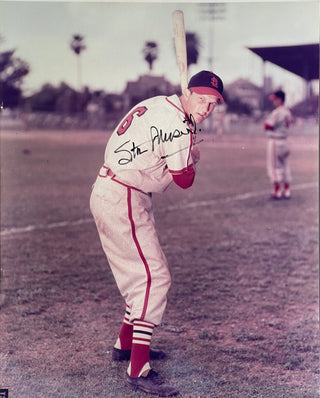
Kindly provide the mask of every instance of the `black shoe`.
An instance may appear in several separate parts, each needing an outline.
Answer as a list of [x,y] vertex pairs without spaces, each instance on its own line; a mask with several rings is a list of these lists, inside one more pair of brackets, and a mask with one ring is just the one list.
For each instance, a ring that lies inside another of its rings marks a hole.
[[135,378],[131,377],[126,373],[126,380],[129,385],[135,390],[140,390],[145,392],[151,394],[157,395],[161,397],[168,397],[178,395],[179,391],[175,388],[165,384],[163,380],[159,377],[157,373],[151,369],[146,377],[139,377]]
[[270,200],[278,201],[282,199],[282,197],[278,195],[272,194],[270,196]]
[[[131,352],[131,350],[123,350],[113,347],[112,358],[112,360],[117,361],[130,360]],[[154,350],[150,349],[150,359],[152,360],[156,360],[163,359],[167,356],[166,355],[163,351],[159,350]]]

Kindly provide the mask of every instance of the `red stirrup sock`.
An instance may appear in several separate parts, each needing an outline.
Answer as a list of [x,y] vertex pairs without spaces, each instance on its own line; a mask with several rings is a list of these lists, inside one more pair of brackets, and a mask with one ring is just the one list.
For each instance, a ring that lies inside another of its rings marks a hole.
[[280,184],[278,182],[274,182],[274,195],[277,196],[280,190]]
[[142,375],[150,369],[151,369],[149,362],[150,356],[150,344],[154,327],[154,324],[149,323],[144,321],[136,320],[135,319],[133,329],[133,335],[131,356],[128,371],[129,376],[134,377],[138,377]]
[[129,306],[127,304],[125,314],[122,326],[120,330],[118,338],[114,347],[118,349],[125,350],[130,350],[132,346],[133,324],[129,322],[131,310]]

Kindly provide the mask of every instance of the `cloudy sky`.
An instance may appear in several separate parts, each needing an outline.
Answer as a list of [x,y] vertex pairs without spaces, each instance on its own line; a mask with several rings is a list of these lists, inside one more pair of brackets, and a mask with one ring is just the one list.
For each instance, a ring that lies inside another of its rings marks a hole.
[[[249,51],[247,47],[275,46],[317,43],[319,39],[319,1],[274,1],[226,2],[222,14],[222,19],[204,20],[203,8],[196,2],[142,2],[76,1],[69,2],[51,1],[0,1],[0,34],[2,38],[0,50],[16,49],[16,55],[30,63],[31,71],[25,80],[24,88],[30,92],[40,88],[42,84],[49,82],[56,85],[63,81],[77,89],[77,62],[76,57],[70,48],[70,42],[74,33],[84,35],[87,48],[81,55],[82,65],[82,84],[94,89],[102,89],[108,92],[121,92],[125,87],[127,81],[136,79],[141,75],[148,72],[148,66],[143,57],[142,50],[146,41],[156,41],[159,47],[159,56],[154,65],[153,74],[165,76],[171,83],[179,84],[179,79],[173,46],[172,19],[172,10],[179,9],[184,11],[186,30],[197,34],[200,41],[200,56],[198,64],[190,68],[189,74],[191,75],[202,69],[211,68],[228,84],[240,77],[247,78],[257,85],[262,85],[262,62],[260,58]],[[290,102],[297,102],[303,93],[304,87],[302,79],[271,64],[266,65],[266,74],[272,76],[276,86],[282,85],[291,98]],[[213,54],[213,67],[208,64],[210,50]],[[210,47],[210,34],[213,39]]]

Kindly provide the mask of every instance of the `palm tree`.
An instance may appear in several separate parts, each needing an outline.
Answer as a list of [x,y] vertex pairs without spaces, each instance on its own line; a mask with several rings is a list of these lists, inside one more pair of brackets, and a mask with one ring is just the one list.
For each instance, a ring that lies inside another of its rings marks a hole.
[[86,47],[84,43],[84,37],[78,34],[74,34],[76,35],[73,35],[70,45],[71,48],[77,56],[78,62],[78,84],[80,90],[82,85],[81,80],[81,72],[80,55],[82,51],[86,49]]
[[145,46],[143,50],[144,58],[147,62],[149,66],[149,68],[150,72],[153,68],[153,63],[158,57],[158,46],[156,42],[149,41],[145,43]]
[[199,52],[199,40],[196,34],[194,33],[186,32],[186,36],[187,56],[187,65],[188,69],[191,64],[196,64],[198,60]]

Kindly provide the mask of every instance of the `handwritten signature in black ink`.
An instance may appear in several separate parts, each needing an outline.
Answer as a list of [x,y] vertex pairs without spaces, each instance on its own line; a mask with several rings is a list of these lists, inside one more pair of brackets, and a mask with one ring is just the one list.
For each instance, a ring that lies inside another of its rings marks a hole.
[[144,143],[137,145],[133,142],[132,143],[131,147],[132,148],[128,147],[125,148],[125,146],[132,141],[129,140],[125,142],[114,151],[114,153],[120,153],[124,156],[126,154],[127,157],[122,157],[123,158],[119,159],[118,164],[123,165],[125,165],[131,162],[138,156],[148,151],[148,149],[141,150],[141,146],[149,142]]
[[[118,164],[125,165],[133,161],[137,157],[148,151],[148,149],[141,148],[146,144],[151,144],[151,150],[154,151],[156,146],[166,142],[170,142],[185,135],[193,134],[195,135],[197,131],[196,123],[191,113],[189,118],[188,116],[183,122],[188,124],[185,131],[177,129],[171,132],[167,133],[160,129],[155,126],[151,126],[150,131],[150,137],[151,141],[147,141],[143,143],[136,145],[133,141],[129,140],[125,142],[114,151],[114,153],[121,153],[122,156],[126,156],[119,159]],[[173,153],[165,155],[161,157],[163,159],[167,157],[171,156],[189,147],[185,147]],[[131,142],[131,147],[129,146]]]

